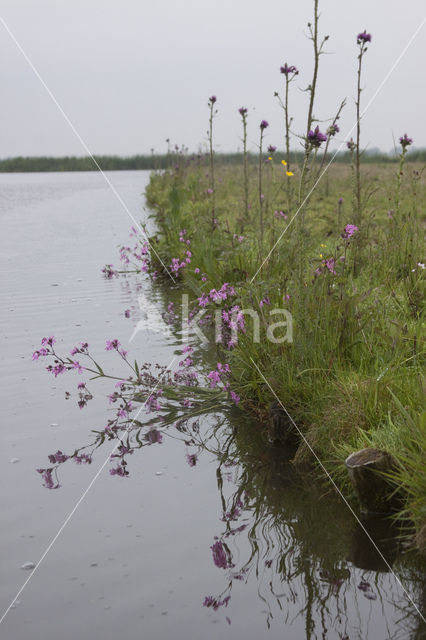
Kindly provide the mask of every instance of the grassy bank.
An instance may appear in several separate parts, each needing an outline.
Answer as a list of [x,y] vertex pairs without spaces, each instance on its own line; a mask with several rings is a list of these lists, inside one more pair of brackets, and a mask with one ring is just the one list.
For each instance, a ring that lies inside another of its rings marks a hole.
[[[404,165],[399,172],[394,165],[379,164],[362,166],[362,217],[357,218],[354,172],[350,165],[333,165],[301,207],[299,190],[304,167],[293,164],[291,173],[280,161],[269,155],[258,166],[248,165],[245,181],[244,168],[216,165],[214,193],[211,187],[211,169],[198,159],[182,162],[173,169],[153,175],[147,192],[149,206],[154,210],[159,232],[152,240],[158,255],[156,269],[161,270],[160,258],[189,296],[194,314],[201,306],[213,317],[216,311],[233,314],[239,327],[238,340],[230,343],[230,334],[225,334],[217,345],[221,359],[231,366],[234,387],[241,397],[241,404],[267,421],[269,407],[279,398],[303,433],[308,444],[302,440],[295,455],[295,461],[312,461],[313,450],[342,486],[347,482],[343,461],[350,452],[368,446],[384,448],[395,456],[401,468],[394,480],[407,490],[406,515],[415,522],[419,546],[425,549],[426,501],[426,422],[422,407],[424,392],[422,365],[424,360],[422,292],[424,277],[422,246],[426,193],[420,165]],[[274,343],[266,338],[268,329],[275,321],[269,310],[284,307],[292,317],[293,340]],[[255,342],[249,315],[239,321],[237,308],[255,310],[260,320],[260,342]],[[220,291],[225,282],[235,287],[235,297],[219,300],[212,291]],[[308,179],[314,187],[315,164]],[[190,239],[190,259],[186,259]]]

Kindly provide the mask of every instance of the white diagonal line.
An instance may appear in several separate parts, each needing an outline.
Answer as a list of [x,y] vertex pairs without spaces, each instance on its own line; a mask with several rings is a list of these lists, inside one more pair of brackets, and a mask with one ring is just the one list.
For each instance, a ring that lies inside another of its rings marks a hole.
[[[121,441],[119,438],[114,447],[98,470],[85,490],[63,523],[43,553],[33,570],[1,617],[0,624],[4,621],[10,610],[24,590],[50,551],[61,534],[84,499],[87,495],[101,473],[119,445]],[[131,423],[127,426],[125,431],[128,433],[133,424],[160,383],[162,378],[174,363],[178,356],[176,355],[161,375],[155,386],[150,390],[147,398],[138,410],[132,419]]]
[[0,15],[0,21],[7,32],[22,55],[44,88],[79,141],[95,165],[109,187],[135,226],[140,232],[148,244],[150,248],[162,265],[164,269],[175,285],[176,281],[150,242],[148,237],[143,229],[137,221],[118,192],[102,169],[85,142],[64,110],[46,83],[5,21]]
[[[250,281],[251,284],[255,279],[271,255],[294,220],[302,209],[333,162],[336,156],[340,151],[359,122],[357,119],[346,135],[343,141],[333,155],[331,159],[326,166],[291,219],[275,243]],[[368,102],[361,114],[359,120],[363,117],[401,60],[426,22],[426,16],[415,31],[389,70]]]
[[265,377],[252,357],[250,356],[251,361],[262,378],[288,417],[302,439],[330,481],[334,488],[350,511],[365,534],[400,586],[409,600],[416,610],[422,620],[426,623],[426,619],[420,611],[410,595],[407,591],[399,578],[395,573],[390,565],[362,523],[360,519],[336,484],[329,472],[321,461],[309,442],[297,425]]

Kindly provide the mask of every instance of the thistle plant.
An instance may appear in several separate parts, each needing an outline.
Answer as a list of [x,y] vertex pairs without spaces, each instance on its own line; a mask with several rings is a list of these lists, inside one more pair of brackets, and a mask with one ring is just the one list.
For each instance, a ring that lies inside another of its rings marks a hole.
[[357,35],[357,43],[359,47],[358,61],[357,82],[356,116],[357,122],[356,136],[355,157],[356,179],[356,190],[355,194],[356,198],[356,209],[354,212],[354,218],[359,227],[361,225],[362,217],[361,188],[360,163],[360,135],[361,129],[360,125],[361,115],[360,109],[362,88],[361,90],[361,74],[363,57],[368,49],[367,45],[371,40],[371,35],[365,31]]
[[305,310],[305,275],[306,253],[306,244],[305,237],[306,233],[305,222],[305,214],[306,204],[305,200],[307,191],[307,177],[309,168],[309,164],[312,152],[317,153],[322,143],[327,141],[327,136],[321,132],[318,125],[313,129],[314,115],[314,108],[318,76],[320,56],[324,53],[324,45],[329,38],[328,34],[320,40],[319,33],[319,0],[314,0],[314,19],[313,24],[308,22],[309,38],[312,41],[314,53],[314,66],[312,80],[310,84],[307,88],[309,95],[309,101],[306,128],[306,133],[304,137],[304,158],[299,183],[298,200],[297,204],[298,210],[298,227],[297,231],[298,255],[298,276],[300,307],[302,316],[300,322],[303,331]]
[[264,131],[270,125],[266,120],[262,120],[260,124],[259,158],[258,175],[258,188],[259,202],[260,224],[259,254],[259,259],[261,263],[263,256],[264,227],[264,196],[262,188],[262,179],[263,157],[262,151]]
[[[410,260],[410,256],[413,252],[414,238],[417,232],[416,220],[410,220],[410,224],[406,225],[406,214],[401,215],[401,201],[400,203],[402,179],[404,172],[404,167],[408,148],[414,141],[405,134],[398,139],[401,146],[401,152],[399,158],[399,165],[397,175],[395,194],[395,208],[391,219],[392,227],[390,238],[392,246],[399,246],[404,253],[402,264],[408,265]],[[407,226],[406,233],[406,247],[401,247],[398,239],[402,233],[404,226]],[[400,252],[394,252],[397,264]]]
[[215,169],[214,160],[213,137],[213,121],[217,111],[214,106],[217,100],[216,96],[212,95],[208,100],[209,112],[210,110],[209,119],[209,129],[208,133],[209,145],[210,167],[210,183],[209,192],[211,196],[211,225],[213,231],[216,225],[215,210]]
[[402,150],[400,154],[399,168],[397,176],[397,182],[395,198],[395,210],[397,221],[399,223],[400,213],[400,199],[401,181],[402,179],[405,161],[407,151],[409,146],[412,144],[413,140],[407,136],[406,132],[404,135],[399,138],[399,140]]
[[314,23],[308,23],[309,34],[309,38],[312,42],[314,51],[314,67],[312,80],[310,84],[307,88],[309,95],[309,100],[306,129],[306,133],[304,141],[304,146],[305,150],[303,166],[299,186],[299,207],[303,200],[306,188],[306,174],[308,167],[310,156],[313,149],[318,149],[322,142],[326,141],[327,137],[319,131],[318,125],[313,131],[315,97],[318,77],[320,56],[325,52],[323,51],[325,43],[329,38],[328,34],[320,41],[318,28],[319,24],[319,0],[314,0]]
[[242,140],[243,144],[243,163],[244,185],[244,220],[248,222],[249,216],[249,187],[248,166],[247,143],[247,108],[242,107],[238,110],[241,116],[243,125],[243,136]]
[[285,91],[284,102],[276,91],[275,94],[284,112],[285,120],[285,148],[286,150],[285,161],[287,169],[287,180],[286,184],[288,208],[291,209],[291,179],[290,150],[290,132],[292,121],[289,110],[289,85],[295,78],[299,74],[299,70],[293,65],[289,65],[286,63],[280,67],[280,73],[285,76]]

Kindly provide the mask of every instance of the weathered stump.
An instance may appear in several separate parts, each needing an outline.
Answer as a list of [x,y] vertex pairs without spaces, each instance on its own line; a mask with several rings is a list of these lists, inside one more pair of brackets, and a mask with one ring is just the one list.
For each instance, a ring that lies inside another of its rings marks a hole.
[[350,455],[345,461],[350,479],[359,499],[362,513],[372,515],[390,513],[399,509],[403,503],[400,493],[395,490],[395,486],[383,475],[397,469],[397,464],[395,460],[390,454],[383,450],[371,448],[365,448]]
[[359,500],[362,513],[373,515],[378,514],[390,513],[399,509],[403,503],[401,495],[383,474],[389,473],[397,468],[397,464],[394,458],[386,450],[368,448],[357,451],[346,458],[345,463],[351,481]]

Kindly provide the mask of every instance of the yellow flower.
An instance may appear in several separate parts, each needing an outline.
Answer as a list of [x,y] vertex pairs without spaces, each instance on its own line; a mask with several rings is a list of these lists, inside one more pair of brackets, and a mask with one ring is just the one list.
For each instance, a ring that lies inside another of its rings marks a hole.
[[281,163],[283,166],[286,166],[287,164],[288,163],[284,160],[282,160]]
[[319,256],[322,260],[323,257],[323,254],[319,254]]
[[322,244],[320,245],[322,248],[326,248],[326,244]]
[[272,157],[268,157],[268,161],[272,161]]
[[286,175],[289,176],[289,177],[294,175],[294,173],[290,171],[286,171]]

